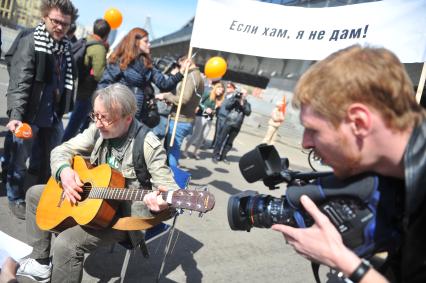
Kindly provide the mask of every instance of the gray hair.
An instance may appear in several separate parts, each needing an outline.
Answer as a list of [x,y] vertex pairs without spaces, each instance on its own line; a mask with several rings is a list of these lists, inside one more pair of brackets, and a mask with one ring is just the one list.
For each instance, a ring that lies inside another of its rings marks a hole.
[[135,96],[131,90],[126,86],[120,83],[115,83],[105,88],[100,89],[95,92],[93,98],[93,105],[96,98],[99,97],[103,101],[104,105],[108,112],[115,116],[115,115],[125,117],[129,115],[134,116],[137,110],[136,104],[136,100]]

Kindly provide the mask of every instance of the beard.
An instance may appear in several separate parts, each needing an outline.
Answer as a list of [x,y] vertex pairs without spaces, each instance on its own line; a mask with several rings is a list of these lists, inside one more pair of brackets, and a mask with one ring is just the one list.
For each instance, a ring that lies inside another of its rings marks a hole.
[[340,136],[337,142],[341,145],[338,152],[333,159],[337,161],[336,164],[329,164],[333,169],[335,175],[340,178],[344,178],[355,175],[360,173],[361,167],[360,165],[361,161],[361,156],[360,152],[350,145],[348,139],[344,136]]

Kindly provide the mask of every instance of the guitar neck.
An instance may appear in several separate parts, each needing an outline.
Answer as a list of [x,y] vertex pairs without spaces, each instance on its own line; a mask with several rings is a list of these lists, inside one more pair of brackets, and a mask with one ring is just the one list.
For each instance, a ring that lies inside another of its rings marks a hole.
[[[172,207],[176,208],[189,209],[203,213],[209,211],[214,207],[215,199],[213,195],[207,191],[200,191],[184,189],[184,190],[161,192],[161,197]],[[89,190],[84,188],[85,195],[90,199],[119,200],[133,200],[142,201],[145,195],[149,194],[152,190],[133,189],[94,187]]]
[[[145,195],[153,191],[150,190],[132,189],[112,188],[107,188],[93,187],[90,191],[88,198],[95,199],[119,200],[133,200],[142,201]],[[160,193],[164,200],[166,200],[167,193]]]

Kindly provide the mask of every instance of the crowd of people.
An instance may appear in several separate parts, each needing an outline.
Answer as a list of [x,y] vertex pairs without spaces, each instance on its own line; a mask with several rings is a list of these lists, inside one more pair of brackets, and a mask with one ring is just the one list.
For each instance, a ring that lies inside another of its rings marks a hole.
[[[95,90],[104,88],[115,83],[120,83],[128,87],[135,95],[137,108],[135,118],[151,129],[163,143],[167,153],[167,163],[172,166],[178,166],[182,147],[186,138],[186,144],[182,154],[187,158],[189,146],[194,145],[193,157],[199,159],[199,148],[204,147],[216,116],[215,134],[211,147],[214,151],[214,162],[222,160],[228,163],[226,156],[242,124],[244,117],[251,114],[250,105],[247,100],[247,90],[238,88],[231,82],[227,83],[226,90],[222,81],[208,82],[194,62],[184,56],[177,57],[174,71],[165,74],[155,67],[151,59],[149,36],[148,32],[141,28],[133,28],[118,44],[108,57],[109,45],[107,41],[111,29],[107,21],[101,18],[94,21],[92,34],[83,39],[77,39],[75,35],[75,21],[78,16],[77,10],[70,1],[44,1],[42,8],[43,21],[36,27],[20,33],[14,43],[16,49],[9,56],[8,68],[10,81],[7,92],[8,101],[7,112],[10,120],[7,125],[9,131],[5,139],[5,152],[2,162],[2,178],[6,185],[10,209],[18,219],[25,219],[25,197],[24,178],[27,173],[38,176],[37,183],[46,183],[50,175],[50,152],[62,142],[66,142],[89,127],[91,121],[89,115],[93,110],[93,94]],[[17,138],[12,134],[24,122],[29,122],[33,132],[33,138],[24,140]],[[167,116],[162,118],[154,106],[160,100],[169,107]],[[76,48],[83,48],[84,52],[80,64],[73,53]],[[185,90],[181,90],[183,74],[188,67],[188,74]],[[63,127],[62,116],[70,111],[67,127]],[[234,121],[225,121],[228,113],[235,114],[228,117],[235,117]],[[63,9],[58,9],[56,5],[64,5]],[[241,104],[234,103],[237,96]],[[153,86],[160,91],[155,93]],[[177,118],[178,103],[180,108]],[[29,167],[25,164],[29,159]],[[38,60],[28,60],[34,57]]]
[[[152,61],[148,31],[137,27],[129,31],[107,58],[109,48],[107,40],[110,29],[108,22],[102,19],[95,20],[92,33],[83,42],[74,37],[74,25],[79,12],[70,0],[43,0],[41,8],[42,20],[35,28],[20,36],[10,60],[7,96],[8,133],[4,147],[8,154],[2,165],[7,174],[5,180],[10,210],[18,218],[27,220],[27,237],[34,250],[29,257],[19,262],[7,261],[0,276],[15,281],[15,273],[42,282],[81,282],[84,254],[111,243],[127,241],[133,242],[144,235],[139,232],[115,230],[109,227],[99,230],[77,225],[58,233],[51,247],[51,232],[41,230],[36,223],[36,208],[47,181],[51,175],[62,186],[64,199],[75,205],[81,198],[83,184],[78,171],[73,168],[72,159],[77,155],[87,156],[93,166],[105,163],[122,174],[127,188],[138,188],[142,185],[156,188],[140,201],[124,202],[119,209],[119,216],[153,217],[169,208],[160,193],[178,189],[171,168],[179,166],[180,157],[200,159],[200,148],[211,150],[211,161],[229,163],[228,154],[246,118],[252,112],[247,90],[230,82],[206,80],[192,58],[181,56],[176,59],[174,71],[166,74],[155,67]],[[381,273],[343,244],[341,236],[332,223],[306,195],[299,199],[314,221],[313,225],[303,229],[277,224],[271,228],[282,233],[287,243],[307,259],[336,269],[353,282],[426,282],[425,206],[426,168],[425,141],[426,137],[425,110],[416,102],[412,85],[403,65],[390,50],[355,45],[337,52],[311,66],[296,84],[292,104],[300,109],[300,119],[304,129],[302,147],[312,148],[333,171],[336,176],[343,179],[366,172],[394,178],[404,182],[396,196],[400,199],[402,215],[395,221],[401,240],[395,252],[389,255],[387,273]],[[286,100],[278,102],[272,112],[263,143],[275,144],[278,129],[285,119]],[[30,139],[17,138],[13,133],[24,123],[30,123],[33,135]],[[81,67],[75,59],[72,47],[85,44]],[[24,189],[24,179],[27,173],[36,174],[38,184]],[[169,106],[168,115],[161,118],[156,110],[158,100]],[[72,112],[66,129],[62,124],[63,115]],[[214,138],[210,144],[206,143],[215,120]],[[143,147],[133,147],[140,140]],[[182,82],[186,70],[188,78]]]

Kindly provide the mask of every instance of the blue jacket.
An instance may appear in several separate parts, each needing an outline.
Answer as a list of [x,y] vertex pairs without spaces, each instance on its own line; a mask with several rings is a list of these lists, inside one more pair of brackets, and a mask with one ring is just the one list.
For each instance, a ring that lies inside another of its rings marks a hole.
[[141,95],[143,96],[145,88],[149,87],[152,81],[161,91],[170,91],[174,89],[178,82],[182,80],[183,76],[180,72],[174,75],[167,77],[161,73],[162,72],[155,68],[146,68],[142,60],[138,59],[129,64],[125,70],[121,71],[118,64],[108,64],[98,85],[98,89],[107,87],[107,86],[118,82],[123,84],[132,89],[136,95]]

